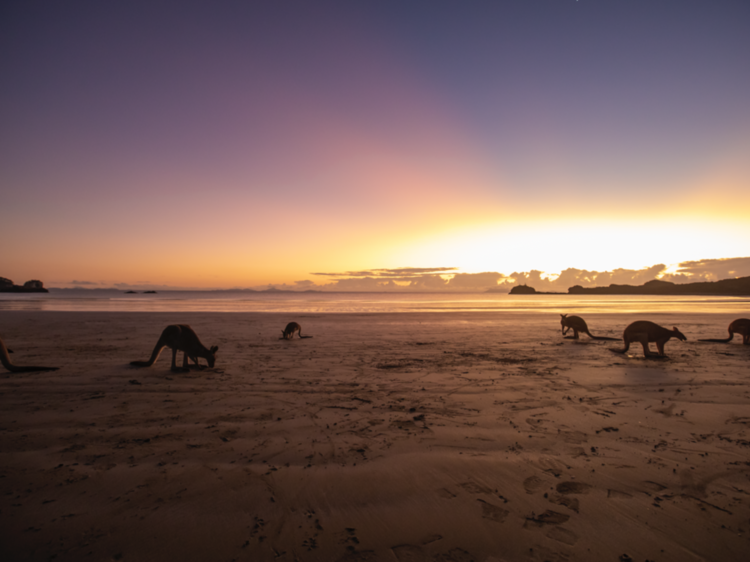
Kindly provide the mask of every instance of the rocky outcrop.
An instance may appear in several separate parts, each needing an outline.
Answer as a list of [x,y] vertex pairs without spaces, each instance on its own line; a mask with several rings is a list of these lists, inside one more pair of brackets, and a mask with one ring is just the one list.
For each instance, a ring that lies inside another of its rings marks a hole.
[[0,292],[27,293],[45,293],[50,292],[43,286],[43,282],[38,280],[30,280],[25,282],[23,286],[16,285],[9,279],[0,277]]
[[568,294],[575,294],[644,295],[711,295],[744,296],[750,295],[750,276],[732,279],[727,279],[714,282],[700,282],[680,284],[658,280],[653,280],[639,286],[611,284],[607,287],[595,287],[585,288],[577,285],[568,289]]
[[532,287],[531,287],[524,284],[522,285],[515,286],[510,290],[509,294],[537,294],[537,291]]

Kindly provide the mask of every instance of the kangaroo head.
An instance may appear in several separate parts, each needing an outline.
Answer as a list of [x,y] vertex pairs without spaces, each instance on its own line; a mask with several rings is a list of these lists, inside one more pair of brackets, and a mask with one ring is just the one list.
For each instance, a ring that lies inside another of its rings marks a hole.
[[682,341],[686,341],[687,340],[686,336],[679,331],[677,327],[673,327],[674,337],[675,337]]
[[209,365],[210,368],[213,368],[215,364],[216,358],[216,353],[218,350],[218,346],[213,346],[209,349],[210,353],[209,357],[207,357],[207,361]]
[[566,320],[567,314],[560,314],[561,318],[561,325],[563,332],[564,335],[566,332],[565,327],[566,329]]

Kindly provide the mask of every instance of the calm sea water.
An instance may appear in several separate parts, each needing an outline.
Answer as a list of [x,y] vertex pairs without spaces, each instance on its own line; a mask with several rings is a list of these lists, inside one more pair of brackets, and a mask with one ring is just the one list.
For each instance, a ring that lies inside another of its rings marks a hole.
[[563,312],[570,311],[595,313],[656,312],[685,313],[728,313],[750,317],[750,298],[737,297],[679,296],[604,296],[538,295],[532,296],[478,293],[445,294],[425,293],[313,293],[222,291],[161,291],[156,294],[129,294],[115,290],[52,290],[48,294],[18,294],[0,293],[0,310],[47,311],[168,312],[298,312],[303,313],[446,312],[452,311]]

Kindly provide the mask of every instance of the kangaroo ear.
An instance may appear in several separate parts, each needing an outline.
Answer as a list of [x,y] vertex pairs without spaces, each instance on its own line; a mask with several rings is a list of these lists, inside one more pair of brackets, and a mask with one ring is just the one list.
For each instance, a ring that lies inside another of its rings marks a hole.
[[564,318],[568,315],[566,314],[560,314],[561,317]]
[[210,349],[211,353],[213,353],[215,354],[218,350],[219,349],[218,346],[212,346]]

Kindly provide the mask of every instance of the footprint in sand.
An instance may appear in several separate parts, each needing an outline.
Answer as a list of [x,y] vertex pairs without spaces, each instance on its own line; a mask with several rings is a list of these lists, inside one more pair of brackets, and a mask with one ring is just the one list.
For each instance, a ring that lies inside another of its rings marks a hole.
[[502,523],[509,514],[509,511],[480,499],[478,499],[482,507],[482,517],[496,522]]
[[666,486],[660,484],[656,482],[650,481],[642,481],[642,485],[649,491],[658,493],[666,489]]
[[564,442],[571,444],[582,444],[587,442],[588,434],[578,431],[567,431],[565,432],[561,432],[560,435]]
[[586,494],[593,487],[583,483],[570,481],[558,483],[556,487],[557,492],[564,495],[571,494]]
[[546,533],[547,537],[562,543],[572,546],[578,541],[578,536],[573,532],[569,530],[565,529],[561,527],[554,527]]
[[633,497],[631,494],[624,492],[618,490],[608,489],[607,493],[607,497],[609,498],[618,499],[628,499]]
[[420,547],[413,545],[399,545],[391,549],[399,562],[427,562],[427,556]]
[[534,475],[524,480],[523,485],[525,490],[527,494],[532,494],[541,489],[545,484],[542,479],[538,476]]
[[658,409],[654,409],[654,412],[660,413],[666,416],[667,417],[671,417],[673,414],[676,404],[675,403],[671,403],[668,407]]
[[459,484],[459,486],[468,492],[478,494],[482,493],[487,494],[492,494],[493,492],[492,490],[473,481],[469,481],[464,483]]
[[438,490],[437,491],[437,495],[445,499],[452,499],[456,497],[456,495],[451,492],[446,488],[442,488]]
[[564,506],[579,514],[579,499],[561,495],[552,495],[548,498],[551,503]]
[[463,548],[453,548],[447,552],[434,556],[434,562],[473,562],[477,559]]
[[336,562],[377,562],[379,559],[374,551],[356,551],[354,552],[350,552],[339,558]]
[[524,524],[524,528],[542,527],[548,525],[559,525],[567,522],[570,518],[570,516],[557,512],[548,510],[537,516],[535,515],[527,517]]

